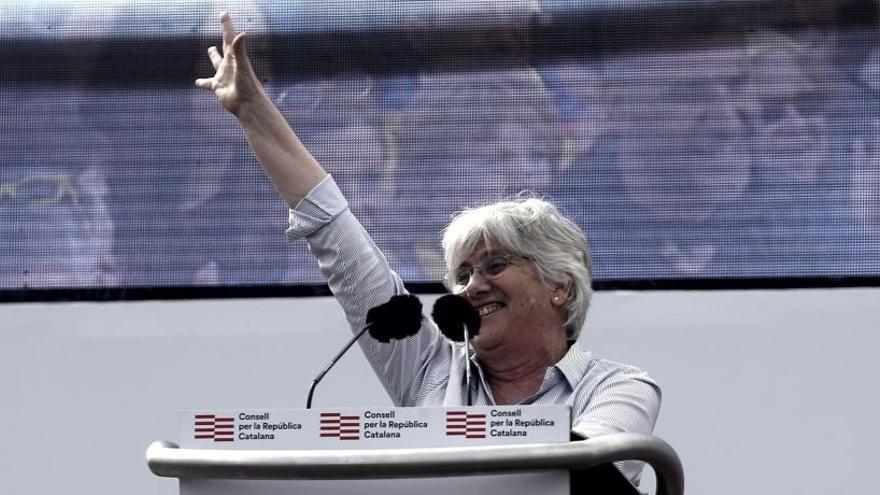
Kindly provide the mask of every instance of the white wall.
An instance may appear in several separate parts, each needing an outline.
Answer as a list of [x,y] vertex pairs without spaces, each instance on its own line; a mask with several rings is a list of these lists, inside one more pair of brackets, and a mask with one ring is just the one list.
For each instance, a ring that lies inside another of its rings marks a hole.
[[[348,337],[342,315],[332,298],[290,299],[0,305],[0,489],[1,493],[176,494],[176,482],[154,477],[144,463],[144,448],[155,439],[176,440],[176,411],[185,408],[302,408],[309,382]],[[651,372],[664,388],[664,402],[656,433],[673,444],[684,461],[688,493],[736,494],[747,493],[835,494],[877,491],[873,473],[878,456],[870,446],[880,440],[878,421],[880,365],[873,354],[880,346],[880,289],[841,289],[837,290],[598,293],[580,343],[601,356],[638,365]],[[359,352],[347,356],[316,392],[315,405],[353,405],[390,403]],[[434,298],[422,298],[428,308]]]

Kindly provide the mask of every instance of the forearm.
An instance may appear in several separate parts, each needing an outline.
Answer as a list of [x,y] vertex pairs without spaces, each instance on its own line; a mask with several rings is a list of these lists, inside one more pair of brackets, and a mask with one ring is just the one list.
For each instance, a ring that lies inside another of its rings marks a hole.
[[327,175],[321,166],[304,146],[286,120],[269,98],[264,93],[253,102],[242,106],[236,114],[247,140],[257,159],[271,180],[277,192],[290,208],[294,208],[304,196]]

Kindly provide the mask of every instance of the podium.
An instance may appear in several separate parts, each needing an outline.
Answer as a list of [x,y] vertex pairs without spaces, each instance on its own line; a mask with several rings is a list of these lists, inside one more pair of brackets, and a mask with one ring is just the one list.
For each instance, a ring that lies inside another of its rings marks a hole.
[[617,471],[610,463],[634,459],[651,464],[657,476],[657,494],[683,494],[683,473],[677,454],[667,443],[655,437],[632,434],[616,434],[569,442],[569,409],[562,406],[501,406],[460,408],[401,408],[269,411],[196,411],[180,413],[181,446],[167,441],[156,441],[146,449],[147,465],[156,476],[179,478],[181,495],[236,494],[277,495],[299,493],[333,494],[349,492],[416,493],[423,495],[466,490],[483,494],[561,494],[576,490],[591,493],[623,493],[593,490],[588,483],[576,484],[577,474],[593,471],[602,466]]

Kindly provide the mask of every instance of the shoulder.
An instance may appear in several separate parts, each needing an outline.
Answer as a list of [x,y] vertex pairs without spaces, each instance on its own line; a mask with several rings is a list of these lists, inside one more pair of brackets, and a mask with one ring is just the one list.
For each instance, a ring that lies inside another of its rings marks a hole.
[[580,349],[575,346],[571,348],[564,358],[557,365],[565,375],[573,389],[579,389],[584,387],[591,388],[604,384],[633,380],[644,382],[659,387],[649,374],[636,366],[606,359],[594,358],[591,352]]
[[638,397],[644,400],[659,403],[661,395],[661,388],[655,379],[647,372],[633,365],[605,359],[594,359],[587,354],[588,360],[586,360],[581,374],[576,384],[572,384],[575,395],[581,400],[592,401],[604,395],[615,395],[622,394],[634,397]]
[[659,385],[653,377],[647,372],[633,365],[618,362],[604,359],[598,359],[593,361],[593,366],[598,388],[611,387],[624,387],[629,386],[640,389],[650,389],[654,390],[659,401],[661,390]]
[[604,380],[614,380],[639,379],[654,383],[654,381],[647,372],[635,366],[606,359],[593,359],[590,363],[590,367],[591,371]]
[[661,404],[661,390],[656,381],[646,372],[634,366],[613,361],[599,359],[591,361],[588,371],[575,389],[571,403],[574,429],[587,438],[609,433],[629,432],[650,434],[656,421]]

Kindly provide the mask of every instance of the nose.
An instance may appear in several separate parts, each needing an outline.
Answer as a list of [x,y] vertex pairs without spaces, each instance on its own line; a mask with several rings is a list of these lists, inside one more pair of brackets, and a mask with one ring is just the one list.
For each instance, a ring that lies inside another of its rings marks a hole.
[[464,288],[464,293],[468,298],[472,298],[477,295],[487,292],[490,288],[490,285],[486,277],[479,268],[472,271],[467,284]]

